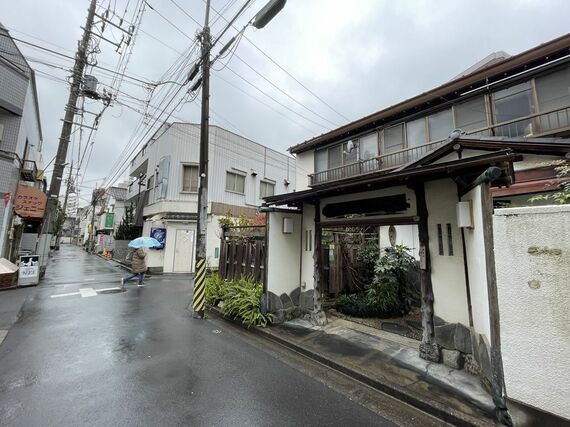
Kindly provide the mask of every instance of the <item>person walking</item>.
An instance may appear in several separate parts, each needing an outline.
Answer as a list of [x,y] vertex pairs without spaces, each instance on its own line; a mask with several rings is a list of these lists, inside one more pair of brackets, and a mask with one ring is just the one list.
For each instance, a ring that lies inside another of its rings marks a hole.
[[147,269],[146,262],[145,263],[146,255],[146,251],[142,248],[138,248],[133,252],[132,263],[131,267],[132,273],[121,279],[121,287],[125,288],[126,282],[138,276],[138,287],[144,287],[144,275]]

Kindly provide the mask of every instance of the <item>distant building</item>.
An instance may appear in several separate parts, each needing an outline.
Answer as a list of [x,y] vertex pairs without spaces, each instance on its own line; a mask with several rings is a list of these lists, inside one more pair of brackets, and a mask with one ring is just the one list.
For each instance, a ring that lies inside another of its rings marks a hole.
[[[150,251],[148,262],[149,267],[167,272],[193,272],[197,207],[200,125],[185,123],[172,123],[161,128],[143,147],[131,163],[130,175],[133,179],[128,190],[127,199],[138,205],[137,216],[143,228],[143,235],[150,235],[154,228],[166,232],[166,242],[164,250]],[[218,220],[229,212],[234,218],[242,215],[253,218],[264,197],[275,194],[293,192],[295,187],[295,160],[291,157],[264,146],[217,126],[210,126],[207,261],[211,267],[217,267],[220,247],[220,229]]]
[[[20,251],[36,252],[40,225],[43,218],[43,210],[45,206],[45,180],[43,176],[42,137],[35,76],[34,72],[12,39],[6,28],[0,24],[0,193],[3,197],[3,203],[0,203],[0,256],[15,259]],[[18,193],[21,200],[34,198],[34,206],[14,204]],[[17,215],[13,215],[15,206]]]

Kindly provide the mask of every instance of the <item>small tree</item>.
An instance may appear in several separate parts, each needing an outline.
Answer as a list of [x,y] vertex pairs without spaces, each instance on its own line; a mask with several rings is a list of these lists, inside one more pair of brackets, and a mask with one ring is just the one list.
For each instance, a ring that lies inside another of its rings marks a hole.
[[132,240],[140,236],[141,232],[140,227],[135,226],[134,209],[132,205],[125,208],[125,213],[116,231],[114,236],[116,240]]
[[555,166],[554,168],[557,173],[557,177],[562,179],[562,186],[561,190],[553,193],[537,195],[530,198],[529,202],[533,202],[543,200],[551,200],[559,204],[565,204],[570,203],[570,179],[563,179],[570,176],[570,161],[566,159],[562,159],[546,163],[549,166]]

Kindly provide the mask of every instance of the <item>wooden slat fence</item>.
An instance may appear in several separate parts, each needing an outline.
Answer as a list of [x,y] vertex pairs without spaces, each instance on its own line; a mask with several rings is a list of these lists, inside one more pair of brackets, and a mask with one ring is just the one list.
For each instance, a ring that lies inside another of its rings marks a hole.
[[236,280],[242,277],[249,276],[253,276],[255,280],[264,283],[265,281],[265,256],[266,252],[265,231],[265,226],[250,226],[248,227],[233,227],[224,229],[221,240],[220,250],[219,274],[222,279],[231,280]]

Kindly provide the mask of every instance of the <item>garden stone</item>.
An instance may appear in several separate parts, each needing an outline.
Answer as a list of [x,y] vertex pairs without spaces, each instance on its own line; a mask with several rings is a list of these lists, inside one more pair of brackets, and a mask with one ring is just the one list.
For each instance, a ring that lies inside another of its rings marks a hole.
[[483,335],[479,335],[477,342],[478,363],[480,367],[481,377],[482,383],[485,388],[491,388],[492,373],[492,369],[490,359],[489,345],[488,344],[485,337]]
[[325,326],[327,323],[327,319],[325,313],[322,311],[314,311],[308,314],[309,318],[308,320],[313,324],[317,326]]
[[454,336],[454,345],[455,349],[467,354],[471,354],[472,352],[471,333],[469,329],[461,323],[457,323]]
[[283,308],[285,309],[292,308],[294,305],[289,295],[285,293],[282,293],[280,297],[282,304]]
[[462,369],[464,364],[464,358],[463,354],[459,351],[455,350],[450,350],[443,348],[442,353],[443,363],[447,366],[454,369]]
[[442,326],[447,324],[447,322],[443,320],[443,319],[436,315],[434,315],[433,318],[434,322],[434,326]]
[[306,310],[313,311],[315,306],[314,299],[314,291],[315,290],[311,289],[309,290],[304,292],[300,294],[300,301],[299,305],[302,309]]
[[456,324],[446,324],[448,325],[436,326],[435,329],[435,340],[437,344],[444,348],[451,350],[455,349],[454,337],[456,328]]
[[290,297],[292,301],[292,302],[295,306],[299,306],[299,303],[301,291],[300,287],[296,287],[290,294]]
[[261,303],[262,311],[274,313],[281,309],[283,309],[283,305],[281,301],[280,297],[269,291],[263,295],[261,299]]
[[272,322],[274,324],[281,324],[285,322],[285,312],[283,309],[279,309],[281,310],[278,310],[273,313],[274,315]]

